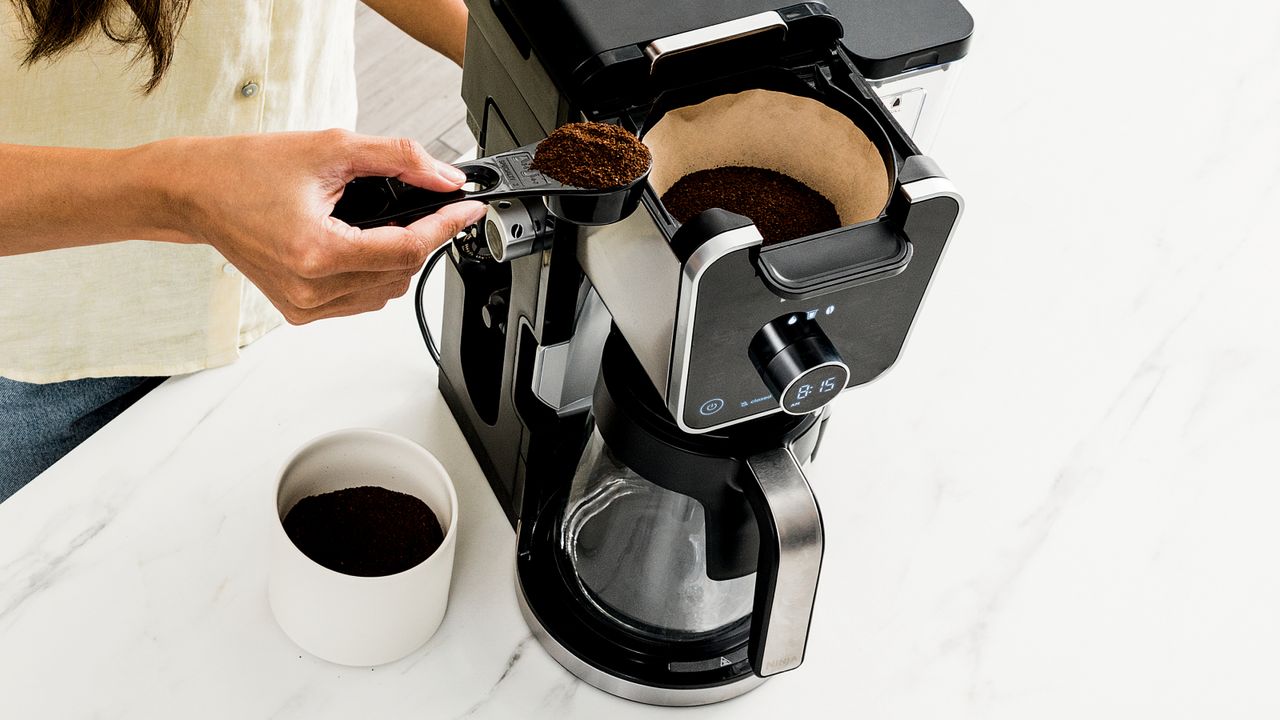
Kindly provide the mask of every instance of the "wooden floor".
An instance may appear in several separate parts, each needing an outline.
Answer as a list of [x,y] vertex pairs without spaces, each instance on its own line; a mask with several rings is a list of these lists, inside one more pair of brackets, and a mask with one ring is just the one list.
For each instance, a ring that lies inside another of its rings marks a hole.
[[475,141],[465,123],[465,108],[459,93],[461,70],[449,60],[417,42],[362,4],[357,4],[355,39],[356,43],[356,69],[360,104],[357,131],[369,134],[412,137],[420,141],[432,155],[447,160],[452,160],[471,149]]

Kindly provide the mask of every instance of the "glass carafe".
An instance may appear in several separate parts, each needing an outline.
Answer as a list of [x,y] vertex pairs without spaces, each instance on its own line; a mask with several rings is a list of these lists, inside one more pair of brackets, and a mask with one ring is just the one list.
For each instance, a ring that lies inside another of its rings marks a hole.
[[752,612],[755,572],[720,580],[709,578],[705,510],[696,498],[656,485],[619,460],[597,430],[593,431],[573,481],[559,534],[560,548],[567,555],[582,592],[606,617],[636,632],[666,640],[697,640],[741,622]]
[[753,672],[762,677],[796,667],[802,658],[822,553],[822,517],[801,468],[816,446],[821,424],[820,417],[775,415],[715,432],[692,434],[678,428],[631,356],[607,343],[593,405],[594,425],[555,523],[552,537],[565,578],[601,633],[629,635],[657,654],[685,646],[689,655],[735,664],[749,658]]

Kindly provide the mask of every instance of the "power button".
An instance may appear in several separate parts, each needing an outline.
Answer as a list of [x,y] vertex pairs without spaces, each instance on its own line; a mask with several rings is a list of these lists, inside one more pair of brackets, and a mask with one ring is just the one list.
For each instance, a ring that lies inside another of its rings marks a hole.
[[699,409],[700,414],[704,416],[710,416],[715,414],[724,408],[725,404],[724,400],[719,398],[713,398],[703,403]]

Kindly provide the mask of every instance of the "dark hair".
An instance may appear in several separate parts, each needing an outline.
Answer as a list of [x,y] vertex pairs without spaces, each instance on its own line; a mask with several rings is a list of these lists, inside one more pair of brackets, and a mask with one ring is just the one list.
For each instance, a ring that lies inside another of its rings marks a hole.
[[[31,64],[43,58],[54,58],[70,49],[98,27],[108,39],[120,44],[136,46],[135,60],[139,61],[149,55],[152,72],[150,79],[143,86],[144,92],[149,93],[157,87],[172,60],[175,41],[186,15],[191,0],[13,0],[21,9],[25,7],[25,24],[30,40],[30,46],[23,60],[24,64]],[[121,6],[127,6],[132,17],[126,17]]]

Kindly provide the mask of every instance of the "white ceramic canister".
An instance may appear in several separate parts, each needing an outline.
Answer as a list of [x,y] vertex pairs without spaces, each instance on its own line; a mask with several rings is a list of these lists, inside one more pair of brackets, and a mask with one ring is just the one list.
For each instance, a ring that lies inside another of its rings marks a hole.
[[[278,624],[296,644],[313,655],[335,663],[352,666],[373,666],[401,659],[425,643],[437,631],[446,611],[457,537],[457,496],[449,475],[437,459],[418,444],[394,434],[370,429],[351,429],[328,433],[307,443],[287,461],[275,480],[272,532],[272,558],[268,586],[269,602]],[[420,564],[393,575],[370,577],[351,576],[323,567],[303,554],[284,532],[283,517],[303,498],[336,490],[372,485],[415,496],[425,502],[436,515],[445,534],[441,546]]]

